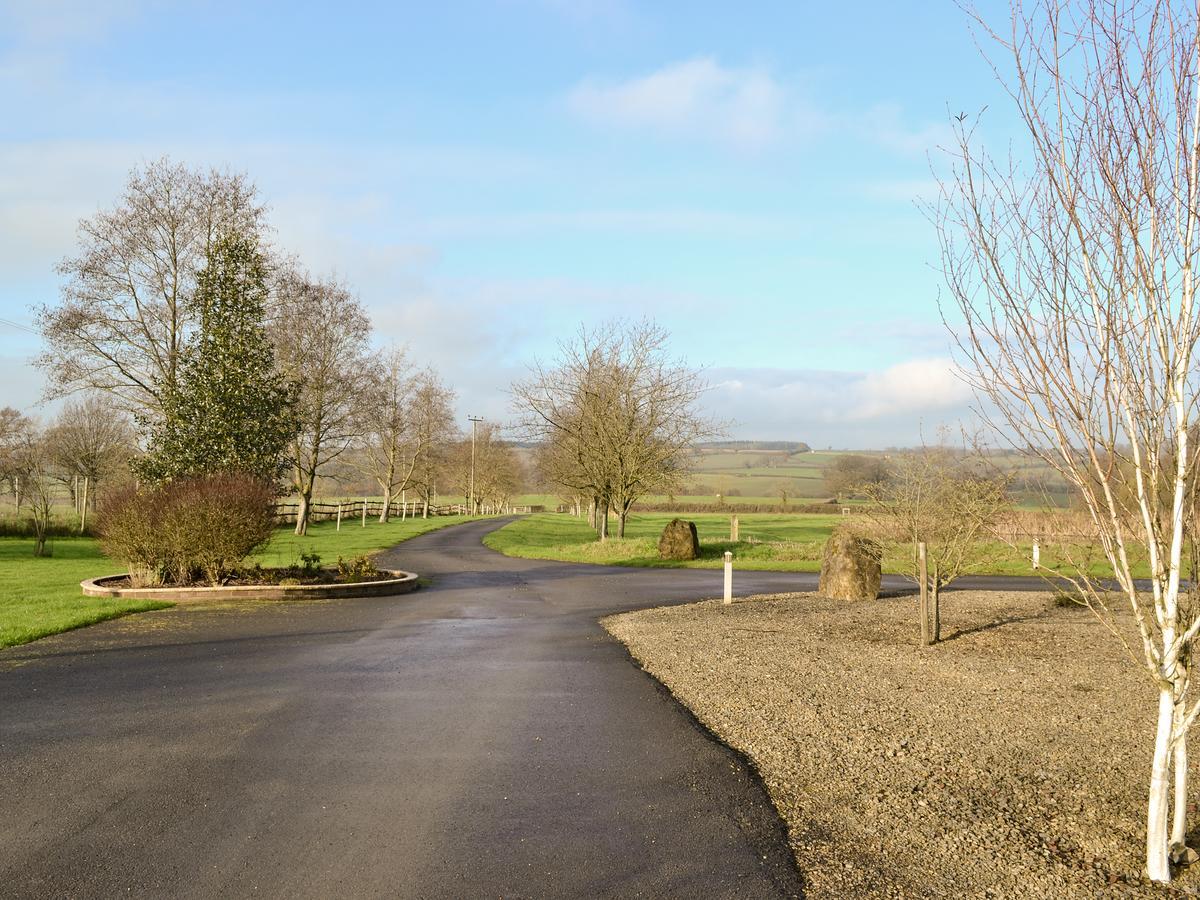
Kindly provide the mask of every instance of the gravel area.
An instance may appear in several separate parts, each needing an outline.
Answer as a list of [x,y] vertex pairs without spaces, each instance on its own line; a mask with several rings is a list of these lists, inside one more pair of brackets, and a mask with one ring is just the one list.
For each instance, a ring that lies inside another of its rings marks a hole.
[[716,735],[752,759],[786,822],[809,898],[886,897],[1157,897],[1200,894],[1200,865],[1180,874],[1169,890],[1141,881],[1144,806],[1153,733],[1154,691],[1112,636],[1085,608],[1055,606],[1049,594],[950,591],[943,595],[943,643],[930,649],[917,647],[915,598],[905,596],[868,603],[836,603],[809,593],[753,598],[725,607],[714,601],[612,616],[602,623]]

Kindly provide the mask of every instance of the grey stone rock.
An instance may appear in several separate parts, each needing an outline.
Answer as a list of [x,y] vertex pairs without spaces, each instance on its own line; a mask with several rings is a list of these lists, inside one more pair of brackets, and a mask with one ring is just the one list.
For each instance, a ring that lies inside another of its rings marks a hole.
[[658,543],[659,558],[669,560],[692,560],[698,558],[700,550],[696,523],[675,518],[664,528]]
[[838,527],[826,543],[823,554],[819,585],[819,594],[832,599],[852,601],[877,599],[881,583],[881,551],[878,544],[843,527]]

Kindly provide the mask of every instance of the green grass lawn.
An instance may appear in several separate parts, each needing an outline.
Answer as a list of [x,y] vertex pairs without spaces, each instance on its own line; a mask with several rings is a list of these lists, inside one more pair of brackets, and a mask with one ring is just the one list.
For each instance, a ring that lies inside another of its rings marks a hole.
[[427,518],[393,519],[385,525],[369,518],[365,528],[358,519],[343,519],[341,531],[337,530],[335,522],[323,522],[311,525],[306,536],[297,536],[288,528],[282,528],[270,544],[254,559],[266,566],[283,566],[298,563],[302,553],[318,553],[324,565],[333,565],[339,556],[349,558],[385,549],[413,537],[435,530],[467,521],[470,517],[454,516],[440,516]]
[[[83,596],[78,583],[83,579],[124,572],[124,565],[103,555],[96,540],[89,538],[61,538],[52,541],[52,557],[33,558],[33,540],[23,538],[0,538],[0,647],[10,646],[127,614],[172,606],[168,601],[134,601]],[[301,553],[317,552],[326,564],[335,564],[339,555],[347,558],[381,550],[415,536],[464,521],[464,517],[437,517],[396,520],[384,525],[370,519],[365,529],[359,522],[344,522],[339,532],[333,522],[312,525],[307,536],[300,538],[283,528],[256,560],[267,566],[284,566],[298,561]]]
[[[724,551],[733,552],[736,566],[743,569],[818,572],[824,543],[842,516],[813,514],[739,514],[740,542],[729,542],[729,516],[722,514],[685,514],[697,525],[701,546],[701,558],[686,562],[659,560],[656,541],[667,523],[675,516],[669,513],[638,513],[630,517],[625,538],[599,542],[585,520],[564,514],[547,513],[526,517],[488,535],[483,543],[499,552],[518,557],[640,567],[686,568],[716,568],[722,566]],[[1029,546],[1017,549],[998,543],[981,543],[974,552],[975,560],[968,568],[968,574],[1032,575]],[[882,566],[886,573],[905,573],[911,551],[906,545],[887,548]],[[1044,569],[1052,570],[1062,562],[1051,547],[1044,547],[1040,556]],[[1112,575],[1101,561],[1090,568],[1099,577]],[[1145,578],[1149,573],[1144,565],[1135,568],[1135,574]]]
[[840,515],[739,514],[740,542],[729,542],[729,515],[713,513],[688,514],[688,519],[696,523],[701,543],[701,559],[687,562],[661,561],[657,554],[657,540],[666,524],[675,516],[669,513],[638,513],[630,516],[625,538],[600,543],[584,518],[548,513],[525,517],[485,537],[484,544],[509,556],[646,567],[714,568],[722,565],[725,550],[734,552],[740,567],[771,570],[818,571],[821,547]]
[[120,573],[124,567],[101,554],[97,541],[89,538],[66,538],[53,541],[53,556],[38,558],[32,556],[34,540],[22,538],[2,538],[0,542],[0,647],[24,643],[35,639],[130,613],[167,607],[170,603],[83,597],[78,583],[87,578]]

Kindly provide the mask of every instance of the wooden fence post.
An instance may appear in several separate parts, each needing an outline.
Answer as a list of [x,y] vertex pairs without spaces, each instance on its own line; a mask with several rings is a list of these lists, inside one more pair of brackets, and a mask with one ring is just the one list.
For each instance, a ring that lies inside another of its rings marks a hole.
[[737,542],[740,540],[740,536],[739,520],[737,515],[732,515],[730,522],[730,542]]
[[919,570],[919,584],[920,590],[919,597],[920,637],[922,646],[927,646],[931,644],[932,640],[929,603],[929,593],[927,559],[927,547],[925,542],[918,542]]
[[80,503],[80,533],[84,533],[86,528],[89,496],[89,488],[90,476],[84,476],[82,482],[82,495]]
[[362,502],[362,518],[361,523],[362,527],[366,528],[367,518],[367,500],[365,497]]
[[342,504],[339,502],[337,505],[337,517],[336,530],[340,531],[342,519]]

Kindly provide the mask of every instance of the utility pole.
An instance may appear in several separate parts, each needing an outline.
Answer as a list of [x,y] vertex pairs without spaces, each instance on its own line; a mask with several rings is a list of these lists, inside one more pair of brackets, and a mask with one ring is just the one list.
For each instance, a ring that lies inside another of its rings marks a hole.
[[476,453],[475,449],[476,445],[476,426],[482,419],[481,417],[467,416],[472,425],[471,442],[471,464],[469,482],[469,515],[475,515],[474,488],[475,460]]

